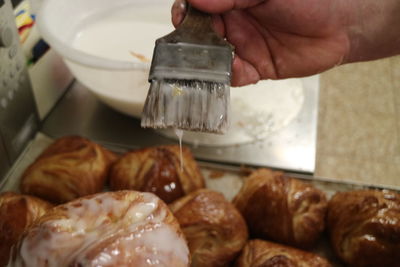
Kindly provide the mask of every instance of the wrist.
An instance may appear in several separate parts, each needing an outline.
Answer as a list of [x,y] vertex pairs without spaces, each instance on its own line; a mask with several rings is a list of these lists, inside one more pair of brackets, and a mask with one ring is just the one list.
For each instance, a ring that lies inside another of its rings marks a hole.
[[400,54],[400,1],[396,0],[386,0],[382,1],[368,0],[356,0],[351,2],[344,0],[344,7],[349,11],[345,12],[348,20],[344,20],[347,25],[345,25],[350,41],[350,48],[344,60],[347,63],[352,62],[372,60],[395,55]]

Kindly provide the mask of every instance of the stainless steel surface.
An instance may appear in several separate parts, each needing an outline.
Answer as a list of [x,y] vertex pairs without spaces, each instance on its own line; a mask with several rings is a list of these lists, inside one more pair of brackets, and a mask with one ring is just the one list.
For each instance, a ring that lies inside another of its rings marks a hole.
[[[243,145],[226,147],[197,147],[190,145],[197,159],[237,165],[264,166],[300,172],[313,173],[315,165],[316,134],[318,91],[305,86],[305,101],[298,117],[283,129],[273,134],[261,142]],[[133,148],[164,144],[176,144],[177,142],[163,136],[152,130],[140,128],[140,120],[120,114],[101,103],[80,83],[75,82],[64,97],[44,122],[42,132],[51,137],[55,138],[71,134],[76,134],[85,136],[101,143],[124,147]]]
[[6,37],[2,36],[2,43],[7,45],[0,48],[0,132],[3,139],[3,143],[7,152],[10,162],[14,161],[25,147],[27,143],[38,129],[38,119],[33,95],[26,67],[26,61],[21,48],[18,33],[15,22],[14,12],[10,1],[6,0],[0,8],[0,28]]

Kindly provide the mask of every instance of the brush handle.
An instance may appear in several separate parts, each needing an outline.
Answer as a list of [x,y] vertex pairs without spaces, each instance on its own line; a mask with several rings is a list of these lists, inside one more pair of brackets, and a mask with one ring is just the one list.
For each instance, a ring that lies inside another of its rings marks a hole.
[[184,19],[177,29],[173,32],[157,40],[157,42],[177,43],[180,42],[207,45],[216,45],[225,46],[230,44],[214,31],[212,23],[212,18],[210,14],[201,11],[195,8],[191,5],[187,3],[187,11],[186,15]]
[[195,8],[191,5],[187,3],[187,11],[186,15],[181,24],[178,29],[180,29],[186,33],[192,35],[206,35],[211,32],[215,32],[214,31],[212,27],[212,20],[211,15],[203,12]]

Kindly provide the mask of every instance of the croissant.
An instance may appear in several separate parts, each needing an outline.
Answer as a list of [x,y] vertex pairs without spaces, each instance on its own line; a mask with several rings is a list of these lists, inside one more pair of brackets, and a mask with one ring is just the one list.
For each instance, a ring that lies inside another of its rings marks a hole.
[[134,191],[120,191],[116,192],[107,192],[83,197],[55,207],[43,216],[22,236],[14,250],[8,266],[45,267],[100,266],[114,267],[125,266],[145,267],[143,266],[184,267],[190,266],[190,254],[182,232],[176,220],[164,202],[151,193],[142,193]]
[[102,191],[111,163],[116,160],[116,155],[97,144],[85,138],[76,136],[69,136],[58,139],[45,150],[27,169],[23,174],[20,188],[23,193],[31,194],[55,203],[61,203],[69,201],[78,197],[91,194]]
[[354,266],[383,266],[388,267],[400,266],[400,194],[388,191],[368,190],[361,190],[357,191],[341,192],[335,194],[329,202],[328,209],[327,222],[332,246],[338,257],[348,264]]
[[122,156],[113,166],[110,173],[110,186],[112,190],[120,190],[129,189],[154,193],[167,203],[171,202],[191,192],[204,187],[204,179],[190,150],[186,147],[182,147],[182,166],[180,159],[180,150],[179,146],[172,146],[160,146],[141,149],[129,152]]
[[221,193],[216,192],[206,189],[201,189],[190,194],[170,204],[170,208],[177,219],[183,231],[188,243],[192,258],[192,267],[206,267],[227,266],[235,258],[245,244],[248,237],[247,227],[244,220],[241,215],[233,205],[228,201],[224,197]]
[[309,247],[313,245],[319,237],[324,228],[324,222],[327,205],[326,195],[320,190],[307,183],[291,178],[287,177],[281,172],[272,171],[267,169],[259,169],[251,174],[245,181],[241,189],[233,201],[246,220],[249,228],[252,235],[273,240],[277,242],[299,247]]
[[17,241],[24,231],[30,227],[36,219],[40,217],[53,206],[51,204],[32,196],[18,194],[11,192],[0,193],[0,266],[5,266],[8,261],[11,248]]
[[235,267],[328,267],[332,266],[327,260],[315,254],[290,247],[266,241],[255,239],[248,242],[236,262]]

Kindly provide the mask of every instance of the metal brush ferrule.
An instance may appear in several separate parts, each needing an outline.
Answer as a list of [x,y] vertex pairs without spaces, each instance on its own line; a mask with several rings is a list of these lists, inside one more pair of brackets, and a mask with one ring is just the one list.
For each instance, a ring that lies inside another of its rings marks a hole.
[[233,59],[233,51],[230,46],[202,45],[186,43],[158,43],[154,50],[149,77],[149,81],[155,80],[166,79],[199,80],[230,84],[232,59]]

